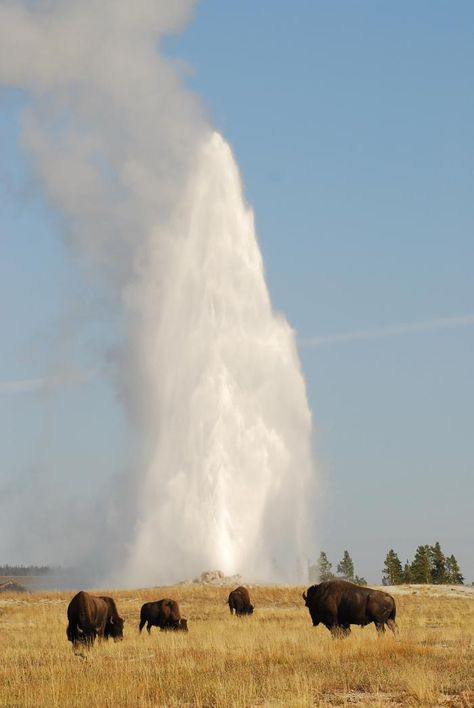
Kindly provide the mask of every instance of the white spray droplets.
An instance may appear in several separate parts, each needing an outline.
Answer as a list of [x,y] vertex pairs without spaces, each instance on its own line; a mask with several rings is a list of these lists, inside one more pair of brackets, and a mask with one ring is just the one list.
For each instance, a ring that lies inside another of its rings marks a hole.
[[153,283],[161,275],[150,256],[148,270],[134,286],[137,296],[132,299],[139,312],[128,313],[134,324],[141,315],[144,332],[136,337],[136,359],[147,359],[150,382],[155,382],[154,411],[156,446],[142,482],[141,513],[129,566],[136,581],[152,582],[156,577],[191,576],[206,567],[219,567],[227,573],[240,572],[253,577],[291,577],[305,545],[307,499],[313,478],[310,444],[311,422],[292,331],[283,318],[273,315],[265,282],[261,257],[255,235],[253,217],[243,202],[239,174],[229,147],[218,134],[212,134],[204,144],[173,223],[179,225],[166,262],[168,284],[156,300]]

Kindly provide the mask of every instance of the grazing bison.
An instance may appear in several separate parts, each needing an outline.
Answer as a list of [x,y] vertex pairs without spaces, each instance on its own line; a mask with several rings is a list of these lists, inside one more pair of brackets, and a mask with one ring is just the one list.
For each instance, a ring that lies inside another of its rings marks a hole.
[[395,602],[392,596],[385,592],[356,585],[347,581],[335,579],[311,586],[303,596],[314,626],[322,623],[330,630],[333,636],[347,636],[350,632],[350,625],[354,624],[364,626],[373,622],[379,633],[385,633],[385,623],[395,635],[397,628],[395,620],[396,614]]
[[68,640],[76,646],[80,643],[91,646],[97,636],[99,639],[112,637],[115,641],[123,639],[123,630],[124,620],[119,616],[115,602],[112,598],[103,596],[95,596],[81,590],[71,600],[67,610],[68,624],[66,632]]
[[229,593],[228,602],[231,615],[235,612],[236,616],[240,616],[253,613],[254,607],[250,602],[250,597],[247,588],[240,586]]
[[158,627],[162,630],[177,630],[188,631],[187,623],[187,619],[181,618],[178,604],[175,600],[169,599],[162,599],[158,601],[144,603],[141,608],[139,629],[140,633],[147,622],[147,630],[150,634],[152,625]]

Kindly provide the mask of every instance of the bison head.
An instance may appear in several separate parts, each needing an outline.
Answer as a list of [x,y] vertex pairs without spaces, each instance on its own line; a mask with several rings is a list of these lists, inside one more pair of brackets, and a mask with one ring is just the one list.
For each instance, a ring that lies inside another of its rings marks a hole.
[[315,597],[318,593],[318,589],[319,587],[318,585],[314,585],[307,588],[306,592],[303,592],[302,596],[305,601],[305,605],[308,607],[312,604]]
[[116,617],[111,617],[107,622],[105,629],[104,635],[106,638],[111,637],[116,641],[121,641],[123,638],[123,633],[124,621],[125,620],[118,616]]
[[308,607],[313,624],[313,626],[317,626],[320,621],[319,616],[317,611],[317,607],[318,585],[313,585],[307,589],[306,593],[303,592],[302,596],[305,601],[305,606]]

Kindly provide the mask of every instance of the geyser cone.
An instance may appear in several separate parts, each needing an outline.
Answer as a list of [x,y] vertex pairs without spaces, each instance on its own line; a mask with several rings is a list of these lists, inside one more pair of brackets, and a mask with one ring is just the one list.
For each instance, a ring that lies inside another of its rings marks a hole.
[[264,277],[262,260],[256,238],[252,213],[244,204],[238,170],[229,147],[218,133],[212,134],[200,150],[189,186],[174,216],[168,235],[161,233],[148,252],[138,280],[127,290],[128,321],[134,324],[128,338],[135,343],[131,357],[141,370],[147,397],[147,433],[153,447],[151,460],[140,484],[136,538],[130,550],[129,580],[145,583],[189,577],[206,568],[219,568],[228,574],[238,572],[252,578],[294,579],[296,564],[306,546],[308,496],[312,480],[311,419],[293,334],[284,318],[273,313]]

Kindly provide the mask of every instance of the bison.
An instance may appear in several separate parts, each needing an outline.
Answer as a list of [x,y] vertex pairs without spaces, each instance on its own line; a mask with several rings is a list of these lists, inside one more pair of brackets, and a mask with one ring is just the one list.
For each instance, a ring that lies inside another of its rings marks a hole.
[[123,632],[124,620],[120,617],[114,600],[110,597],[92,595],[84,591],[80,591],[71,600],[67,609],[68,624],[66,632],[68,640],[75,646],[81,643],[92,647],[96,637],[100,639],[112,637],[115,641],[123,639]]
[[228,602],[231,615],[235,612],[235,615],[240,616],[253,613],[254,607],[250,602],[250,597],[247,588],[240,586],[229,593]]
[[141,632],[146,622],[147,624],[147,630],[150,634],[152,625],[158,627],[162,630],[177,630],[188,631],[187,622],[187,618],[181,618],[178,603],[174,600],[168,598],[146,603],[141,607],[140,616],[139,631]]
[[303,597],[308,608],[314,627],[321,623],[330,630],[333,637],[340,637],[347,636],[350,632],[350,625],[354,624],[364,626],[373,622],[379,634],[385,633],[385,625],[387,625],[395,635],[397,628],[395,620],[396,614],[395,600],[390,594],[381,591],[359,586],[347,581],[337,579],[328,581],[309,587]]

